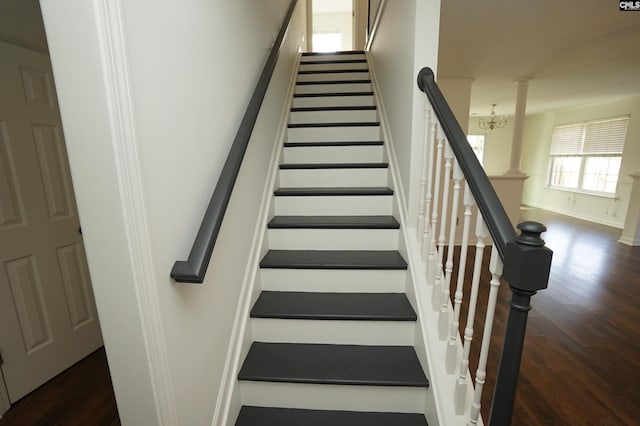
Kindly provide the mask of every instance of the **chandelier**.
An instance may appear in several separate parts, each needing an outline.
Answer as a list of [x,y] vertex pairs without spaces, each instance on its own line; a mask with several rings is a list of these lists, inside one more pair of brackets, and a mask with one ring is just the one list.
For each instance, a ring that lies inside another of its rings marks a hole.
[[487,117],[481,117],[478,122],[479,127],[484,130],[488,129],[491,130],[504,127],[507,123],[506,117],[502,116],[497,116],[495,112],[495,106],[498,104],[492,104],[491,114]]

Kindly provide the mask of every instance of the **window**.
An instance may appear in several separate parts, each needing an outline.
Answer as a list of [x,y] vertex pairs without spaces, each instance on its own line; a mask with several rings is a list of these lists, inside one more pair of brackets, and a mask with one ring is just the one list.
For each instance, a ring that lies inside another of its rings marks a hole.
[[478,160],[481,165],[483,164],[484,149],[485,139],[485,135],[467,135],[467,139]]
[[615,194],[628,122],[628,117],[618,117],[612,119],[598,120],[566,125],[557,126],[553,129],[548,180],[548,186],[553,188],[606,195],[611,195]]
[[342,50],[342,34],[339,29],[325,29],[321,30],[315,29],[313,35],[312,44],[313,42],[313,51],[318,52],[333,52]]

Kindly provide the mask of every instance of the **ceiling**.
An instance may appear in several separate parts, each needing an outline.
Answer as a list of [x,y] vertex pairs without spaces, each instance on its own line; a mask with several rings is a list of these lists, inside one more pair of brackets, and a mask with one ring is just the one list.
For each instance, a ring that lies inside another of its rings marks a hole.
[[[588,103],[593,103],[640,93],[640,12],[619,12],[618,1],[598,0],[565,1],[549,0],[526,1],[522,0],[441,0],[440,46],[438,76],[442,78],[472,78],[471,114],[487,115],[492,103],[497,103],[496,113],[510,116],[515,111],[516,80],[530,78],[527,111],[531,113]],[[0,5],[0,39],[44,53],[47,49],[38,0],[1,0]],[[326,13],[351,10],[352,0],[317,0],[312,3]]]
[[512,115],[515,109],[516,80],[530,79],[528,92],[527,113],[532,113],[607,100],[640,93],[640,12],[620,12],[617,1],[594,0],[568,1],[546,0],[527,1],[521,0],[492,0],[480,1],[458,0],[441,0],[440,41],[438,71],[438,78],[472,78],[471,114],[487,115],[491,104],[496,103],[497,114]]
[[38,0],[0,0],[0,39],[9,43],[44,53],[48,53],[48,49]]

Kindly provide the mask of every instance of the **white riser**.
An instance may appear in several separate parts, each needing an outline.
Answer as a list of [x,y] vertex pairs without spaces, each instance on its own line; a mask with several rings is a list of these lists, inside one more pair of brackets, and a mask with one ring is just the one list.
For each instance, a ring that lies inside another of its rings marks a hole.
[[291,128],[287,129],[287,142],[312,142],[321,141],[325,142],[342,141],[375,141],[380,139],[380,126],[349,126],[347,127],[325,127],[303,128]]
[[252,318],[250,322],[252,327],[252,336],[254,341],[267,342],[345,344],[366,345],[387,345],[410,346],[414,345],[415,322],[409,321],[374,321],[334,320],[276,319]]
[[330,110],[328,111],[299,111],[291,112],[289,122],[293,124],[304,123],[326,123],[349,122],[364,122],[377,121],[377,110]]
[[285,169],[279,171],[280,183],[280,187],[351,187],[368,186],[379,187],[388,185],[388,175],[387,168],[376,168],[364,169],[354,168],[352,169]]
[[343,385],[282,383],[239,381],[241,400],[244,405],[251,405],[271,407],[283,407],[309,409],[327,409],[365,411],[386,411],[423,413],[427,396],[427,389],[421,388],[385,386],[365,386]]
[[301,58],[301,62],[308,61],[338,60],[361,60],[366,59],[365,53],[353,53],[351,54],[332,54],[310,55],[303,55]]
[[372,91],[372,85],[369,83],[352,83],[346,84],[339,83],[341,84],[324,84],[302,85],[297,85],[294,92],[298,94],[309,93],[316,93],[339,92],[368,92]]
[[269,249],[306,250],[398,250],[398,230],[394,229],[268,229]]
[[275,211],[276,215],[392,215],[392,196],[279,196],[275,198]]
[[294,269],[260,269],[262,290],[269,291],[349,292],[363,292],[382,293],[389,292],[398,293],[405,292],[406,270],[316,270]]
[[301,63],[299,69],[301,71],[307,71],[330,70],[358,70],[367,69],[368,67],[367,63],[358,62],[356,63],[337,63],[315,64],[305,64]]
[[288,147],[284,148],[284,163],[289,164],[312,163],[346,163],[369,162],[379,162],[383,161],[383,145],[372,145],[370,146],[330,146]]
[[292,107],[320,107],[343,106],[368,106],[375,105],[374,97],[370,94],[365,96],[332,96],[310,97],[294,97]]
[[343,72],[339,73],[328,73],[306,74],[299,74],[297,80],[298,81],[323,81],[346,80],[359,80],[370,79],[370,76],[368,72]]

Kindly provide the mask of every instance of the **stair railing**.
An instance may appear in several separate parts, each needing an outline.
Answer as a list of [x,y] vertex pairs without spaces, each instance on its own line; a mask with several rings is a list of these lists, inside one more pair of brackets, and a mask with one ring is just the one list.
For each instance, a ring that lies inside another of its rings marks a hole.
[[276,65],[281,48],[298,0],[292,0],[285,16],[284,21],[269,54],[233,142],[205,213],[187,260],[175,262],[170,274],[172,278],[179,282],[194,283],[202,283],[221,227],[222,223],[245,153],[272,75]]
[[[524,222],[517,225],[521,233],[517,235],[495,191],[434,79],[432,69],[423,68],[418,75],[418,87],[426,94],[425,113],[425,139],[420,201],[417,223],[417,237],[423,259],[426,263],[426,283],[432,287],[432,307],[438,316],[438,337],[446,345],[445,368],[448,378],[455,382],[452,408],[458,416],[469,415],[468,424],[478,424],[483,390],[487,375],[487,364],[499,287],[501,278],[508,283],[512,293],[500,363],[496,376],[489,425],[507,425],[511,423],[530,301],[537,291],[547,287],[552,255],[552,251],[545,246],[539,235],[547,229],[537,222]],[[482,285],[481,278],[484,250],[489,235],[493,243],[489,267],[491,276],[484,321],[476,318],[477,304]],[[476,320],[484,327],[474,385],[472,401],[466,401],[470,354]],[[463,301],[467,258],[472,220],[476,208],[475,243],[475,257],[470,275],[469,300]],[[459,330],[463,305],[467,308],[466,323],[462,337]],[[460,244],[458,268],[454,268],[454,253],[456,241]],[[452,301],[450,294],[454,269],[457,273]],[[458,218],[461,211],[462,217],[462,231],[457,230]]]

